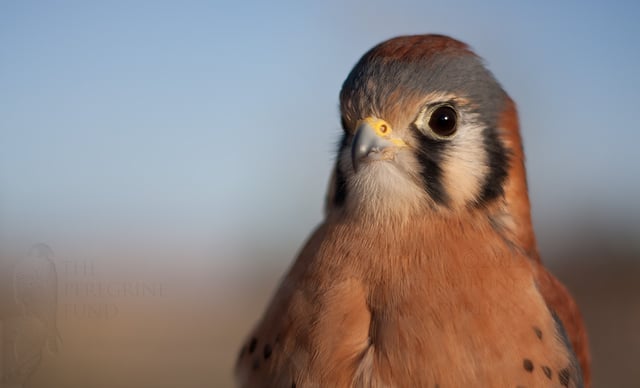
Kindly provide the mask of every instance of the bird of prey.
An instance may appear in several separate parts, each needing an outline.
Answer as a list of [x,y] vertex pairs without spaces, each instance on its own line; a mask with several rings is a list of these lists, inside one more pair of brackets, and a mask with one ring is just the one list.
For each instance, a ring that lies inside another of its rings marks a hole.
[[288,271],[261,319],[242,345],[236,366],[236,382],[242,387],[589,387],[590,361],[586,333],[578,307],[563,285],[546,270],[540,260],[532,227],[523,152],[515,104],[478,57],[466,44],[442,35],[401,36],[382,42],[364,54],[345,80],[339,97],[343,133],[327,197],[325,221],[315,230]]

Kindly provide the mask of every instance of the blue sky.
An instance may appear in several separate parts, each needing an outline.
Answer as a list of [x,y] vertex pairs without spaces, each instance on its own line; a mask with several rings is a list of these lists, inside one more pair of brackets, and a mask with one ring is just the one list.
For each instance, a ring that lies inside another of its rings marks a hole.
[[215,247],[218,259],[251,260],[242,255],[252,249],[281,249],[292,254],[321,217],[322,203],[339,129],[337,97],[342,82],[357,59],[373,45],[394,35],[433,32],[449,34],[472,45],[520,107],[536,225],[559,225],[585,211],[601,218],[604,224],[630,223],[639,220],[640,170],[637,96],[640,89],[640,23],[640,3],[610,4],[590,2],[472,2],[382,1],[272,2],[139,1],[135,2],[14,1],[0,4],[0,242],[47,241],[63,245],[73,241],[132,240],[178,247],[188,246]]

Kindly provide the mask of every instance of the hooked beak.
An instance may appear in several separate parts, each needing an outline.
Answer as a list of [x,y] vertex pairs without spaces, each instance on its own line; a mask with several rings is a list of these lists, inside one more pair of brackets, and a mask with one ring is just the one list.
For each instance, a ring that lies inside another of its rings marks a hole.
[[399,147],[405,146],[405,144],[400,138],[391,138],[391,126],[383,120],[372,118],[366,118],[357,124],[355,135],[352,142],[351,153],[353,168],[357,172],[359,167],[362,162],[366,162],[393,159]]

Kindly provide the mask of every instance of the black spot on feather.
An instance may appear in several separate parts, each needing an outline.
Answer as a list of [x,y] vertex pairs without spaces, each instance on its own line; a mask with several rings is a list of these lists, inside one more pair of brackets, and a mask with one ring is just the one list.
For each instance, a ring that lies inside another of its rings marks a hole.
[[250,342],[249,347],[249,353],[251,354],[255,351],[257,344],[257,338],[253,337]]
[[541,329],[536,326],[533,326],[533,329],[538,339],[542,340],[543,333],[542,333]]
[[272,349],[270,345],[269,344],[265,344],[263,351],[263,355],[265,360],[269,358],[271,358],[270,357],[272,353]]

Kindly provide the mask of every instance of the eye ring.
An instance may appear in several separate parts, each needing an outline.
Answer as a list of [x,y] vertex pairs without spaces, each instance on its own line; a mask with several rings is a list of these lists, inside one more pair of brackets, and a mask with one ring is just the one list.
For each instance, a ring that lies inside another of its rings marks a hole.
[[457,114],[455,109],[449,105],[441,105],[434,109],[432,112],[428,122],[429,127],[436,136],[443,138],[447,138],[453,135],[457,130]]

